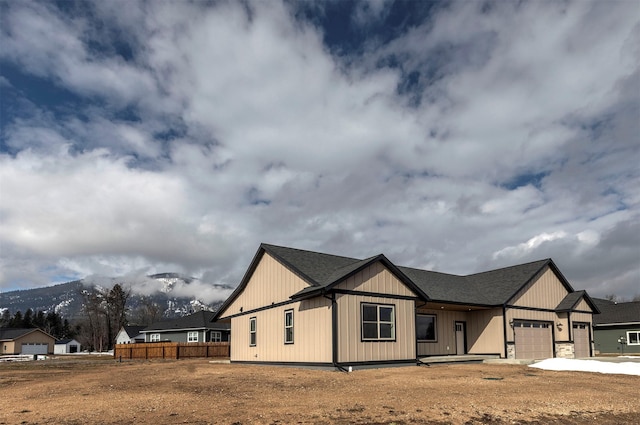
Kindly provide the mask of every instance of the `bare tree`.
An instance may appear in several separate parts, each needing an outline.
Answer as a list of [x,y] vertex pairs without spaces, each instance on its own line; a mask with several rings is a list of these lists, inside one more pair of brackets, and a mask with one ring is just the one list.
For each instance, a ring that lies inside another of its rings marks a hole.
[[144,325],[148,325],[155,322],[159,321],[162,317],[162,313],[161,308],[158,304],[154,302],[148,297],[142,298],[140,306],[136,309],[135,314],[135,320],[137,324]]
[[105,319],[106,313],[106,304],[102,293],[95,289],[82,291],[84,300],[83,305],[83,312],[85,317],[85,321],[82,327],[83,331],[84,343],[94,350],[101,351],[106,348],[106,337],[108,333]]

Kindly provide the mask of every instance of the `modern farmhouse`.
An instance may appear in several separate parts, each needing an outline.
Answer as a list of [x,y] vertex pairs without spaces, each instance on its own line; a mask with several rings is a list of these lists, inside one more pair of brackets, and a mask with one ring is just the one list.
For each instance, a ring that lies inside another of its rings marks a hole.
[[341,367],[377,364],[413,363],[426,356],[474,354],[490,354],[505,358],[585,357],[592,354],[591,316],[599,310],[585,291],[575,291],[551,259],[543,260],[465,276],[461,276],[397,266],[382,254],[366,259],[356,259],[272,245],[261,244],[239,285],[218,311],[216,319],[231,319],[231,361],[236,362],[295,364]]

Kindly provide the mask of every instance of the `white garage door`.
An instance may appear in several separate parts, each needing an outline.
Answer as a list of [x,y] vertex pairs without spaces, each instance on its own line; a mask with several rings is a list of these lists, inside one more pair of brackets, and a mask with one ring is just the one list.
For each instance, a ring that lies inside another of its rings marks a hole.
[[540,359],[553,357],[553,346],[551,325],[548,323],[538,322],[516,321],[514,324],[516,359]]
[[590,348],[589,325],[585,323],[574,323],[573,326],[574,352],[576,358],[582,358],[590,356]]
[[48,352],[48,344],[46,343],[23,343],[22,345],[21,354],[45,354],[45,356]]

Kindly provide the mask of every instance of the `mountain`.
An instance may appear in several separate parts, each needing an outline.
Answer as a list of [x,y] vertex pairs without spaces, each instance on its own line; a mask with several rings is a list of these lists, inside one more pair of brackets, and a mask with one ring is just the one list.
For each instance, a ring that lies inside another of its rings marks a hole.
[[[232,290],[232,286],[205,284],[196,279],[175,273],[163,273],[148,276],[143,279],[111,278],[102,279],[98,282],[94,281],[80,280],[44,287],[0,293],[0,314],[7,308],[12,315],[18,311],[25,312],[30,308],[34,311],[54,311],[70,321],[82,317],[83,295],[94,289],[101,291],[110,289],[115,283],[119,283],[125,291],[132,290],[127,303],[128,310],[134,320],[135,312],[142,306],[151,302],[159,306],[162,318],[171,318],[180,317],[199,310],[205,310],[216,311]],[[206,303],[198,294],[206,294],[209,299]]]

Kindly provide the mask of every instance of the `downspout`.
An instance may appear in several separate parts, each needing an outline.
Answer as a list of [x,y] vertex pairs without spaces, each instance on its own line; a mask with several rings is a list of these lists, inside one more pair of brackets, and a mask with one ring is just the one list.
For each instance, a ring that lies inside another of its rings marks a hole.
[[332,327],[332,363],[335,368],[340,371],[345,372],[349,371],[338,363],[338,316],[336,296],[335,292],[332,292],[330,297],[324,295],[322,296],[331,301]]
[[506,308],[506,304],[503,304],[502,308],[503,318],[503,341],[504,359],[508,358],[507,343],[507,329]]

